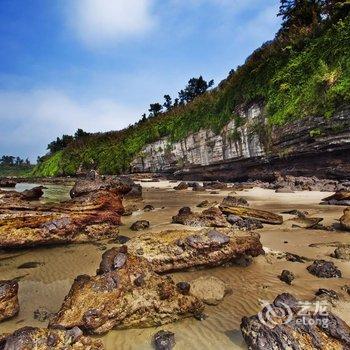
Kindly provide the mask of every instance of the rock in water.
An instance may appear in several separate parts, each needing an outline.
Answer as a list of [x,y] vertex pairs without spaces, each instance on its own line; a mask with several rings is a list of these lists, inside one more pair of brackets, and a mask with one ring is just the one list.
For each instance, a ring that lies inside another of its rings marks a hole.
[[169,331],[161,330],[160,331],[156,333],[153,337],[153,344],[155,349],[158,350],[172,350],[175,345],[175,334]]
[[102,190],[79,196],[71,200],[57,204],[43,205],[45,204],[33,205],[13,197],[9,203],[6,198],[3,203],[0,202],[0,248],[31,246],[72,242],[84,242],[97,240],[103,238],[116,237],[118,233],[118,229],[123,208],[121,197],[115,191]]
[[342,277],[342,274],[340,270],[335,266],[333,262],[322,260],[315,260],[312,265],[308,266],[307,269],[310,273],[318,277],[323,278],[338,278]]
[[291,285],[292,282],[295,278],[294,274],[291,271],[285,270],[284,269],[279,277],[280,280],[290,285]]
[[243,317],[241,325],[241,332],[249,350],[284,350],[288,349],[301,350],[337,350],[348,349],[350,346],[350,327],[342,320],[330,312],[322,314],[310,310],[302,311],[298,304],[298,300],[289,294],[285,293],[278,296],[273,303],[267,306],[257,315],[249,317]]
[[225,217],[218,208],[213,207],[203,211],[202,213],[196,213],[192,212],[190,208],[186,207],[181,209],[177,215],[172,218],[172,222],[184,225],[195,227],[228,227],[229,225]]
[[146,220],[140,220],[135,222],[130,226],[130,228],[131,230],[136,231],[144,230],[150,227],[150,222]]
[[29,200],[29,201],[33,200],[37,200],[42,197],[44,193],[43,190],[44,186],[38,186],[31,189],[23,191],[21,194],[21,198],[24,200]]
[[[150,265],[145,259],[128,253],[126,247],[114,248],[104,253],[97,276],[92,277],[85,275],[77,277],[59,312],[53,318],[50,324],[53,327],[60,327],[71,328],[76,326],[93,333],[100,334],[115,328],[146,327],[157,326],[171,322],[190,316],[202,310],[203,306],[202,302],[194,296],[181,294],[170,277],[162,277],[155,273]],[[126,260],[116,266],[115,261],[121,262],[120,254],[125,255]]]
[[18,292],[18,283],[14,279],[9,281],[0,281],[0,322],[4,320],[8,319],[17,315],[19,311]]
[[25,327],[17,330],[13,333],[0,338],[0,350],[30,350],[28,349],[42,350],[105,350],[102,341],[84,336],[81,330],[77,327],[69,330],[57,329],[36,328],[32,327]]
[[213,276],[206,277],[201,277],[194,280],[190,282],[190,288],[191,294],[195,296],[201,300],[205,303],[209,305],[218,305],[222,301],[226,294],[232,292],[231,288],[224,282],[218,278]]
[[350,208],[346,208],[343,215],[340,219],[340,224],[343,229],[350,231]]
[[258,220],[263,223],[272,224],[282,224],[283,222],[283,217],[279,215],[266,211],[251,208],[239,206],[220,206],[221,211],[225,214],[228,215],[232,214],[240,217],[246,219],[254,219]]
[[343,246],[345,247],[340,247],[336,248],[333,254],[331,255],[335,258],[344,260],[349,261],[350,261],[350,247],[347,247]]
[[233,261],[239,257],[249,255],[255,257],[264,253],[260,240],[260,236],[256,233],[241,231],[230,229],[203,229],[199,231],[183,230],[170,230],[161,232],[142,234],[128,242],[128,247],[129,251],[135,254],[141,249],[143,253],[143,257],[149,261],[155,271],[159,273],[204,266],[218,266]]

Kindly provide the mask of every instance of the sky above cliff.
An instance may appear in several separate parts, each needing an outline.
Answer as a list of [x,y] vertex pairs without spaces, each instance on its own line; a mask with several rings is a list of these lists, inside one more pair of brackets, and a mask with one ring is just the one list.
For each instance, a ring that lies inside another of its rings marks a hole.
[[214,79],[216,84],[226,77],[230,70],[243,63],[247,56],[264,42],[273,38],[281,22],[276,16],[279,4],[277,0],[36,0],[0,0],[0,155],[5,154],[17,155],[35,160],[37,156],[45,154],[47,144],[61,134],[73,134],[78,127],[90,132],[120,129],[137,121],[153,102],[163,102],[163,95],[168,94],[175,97],[191,77],[202,75],[206,79]]

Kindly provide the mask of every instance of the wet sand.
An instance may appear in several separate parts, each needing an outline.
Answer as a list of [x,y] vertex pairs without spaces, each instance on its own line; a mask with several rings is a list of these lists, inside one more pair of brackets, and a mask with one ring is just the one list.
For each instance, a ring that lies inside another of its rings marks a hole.
[[[350,298],[340,287],[350,283],[350,262],[345,262],[329,257],[336,247],[326,245],[310,248],[308,244],[339,242],[350,244],[350,233],[338,231],[332,232],[295,228],[287,221],[283,225],[277,226],[266,225],[259,231],[263,245],[267,251],[291,252],[312,259],[324,259],[334,261],[344,274],[342,279],[320,279],[308,273],[306,268],[310,263],[300,264],[278,259],[270,254],[256,258],[251,266],[245,268],[236,266],[177,273],[171,274],[176,281],[189,281],[200,276],[212,275],[223,279],[234,291],[217,306],[206,306],[207,320],[199,321],[193,318],[156,328],[111,331],[103,337],[107,350],[119,349],[152,349],[150,342],[153,334],[160,329],[166,329],[176,333],[176,349],[245,349],[239,328],[242,316],[252,315],[260,311],[260,301],[272,301],[276,295],[282,292],[289,292],[305,300],[311,300],[318,288],[333,289],[341,295],[340,300],[332,310],[350,324]],[[41,307],[53,312],[58,310],[75,277],[80,274],[94,274],[104,250],[113,246],[106,241],[93,244],[72,245],[0,252],[0,279],[20,278],[20,290],[19,294],[21,309],[18,316],[0,324],[0,333],[13,331],[18,328],[28,325],[35,326],[46,326],[46,323],[35,320],[33,316],[34,310]],[[163,181],[155,183],[142,183],[144,190],[144,201],[139,203],[140,209],[146,204],[151,204],[157,209],[150,212],[139,211],[128,217],[123,217],[124,226],[120,227],[120,234],[131,238],[138,234],[129,229],[130,224],[137,220],[144,219],[149,220],[151,224],[149,231],[156,231],[183,226],[170,223],[172,218],[182,206],[190,206],[195,210],[198,203],[206,199],[220,202],[230,191],[222,191],[216,196],[207,192],[179,191],[171,190],[176,184]],[[337,224],[344,207],[318,205],[322,197],[328,196],[328,192],[297,192],[293,194],[274,193],[274,191],[256,188],[236,193],[248,200],[251,207],[279,212],[290,209],[308,210],[313,217],[323,217],[325,225]],[[46,201],[66,198],[69,189],[61,186],[54,188],[49,186],[45,193]],[[277,277],[284,268],[292,271],[296,277],[291,286],[280,281]],[[20,265],[28,262],[41,262],[39,266],[29,269],[17,269]],[[283,214],[285,221],[294,216]]]

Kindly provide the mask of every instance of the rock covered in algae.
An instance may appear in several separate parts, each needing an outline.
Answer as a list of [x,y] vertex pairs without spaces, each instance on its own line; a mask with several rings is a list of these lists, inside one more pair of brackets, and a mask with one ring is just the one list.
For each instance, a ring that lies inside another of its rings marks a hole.
[[0,322],[4,320],[8,319],[18,314],[19,310],[18,293],[18,285],[17,281],[13,280],[7,281],[0,281]]
[[0,350],[28,350],[32,349],[39,350],[105,350],[102,341],[84,336],[81,330],[77,327],[69,330],[59,329],[50,329],[29,327],[25,327],[15,331],[14,333],[2,336],[0,336]]
[[227,228],[217,229],[212,229],[208,228],[197,231],[187,230],[169,230],[160,232],[143,234],[128,242],[128,250],[134,254],[141,254],[150,263],[156,272],[166,272],[204,266],[216,266],[231,262],[240,257],[249,255],[255,257],[264,253],[260,240],[260,236],[256,233],[235,230]]
[[149,263],[143,258],[128,253],[126,246],[106,251],[103,255],[99,270],[96,276],[83,275],[76,278],[60,310],[53,318],[50,325],[54,327],[61,327],[70,328],[77,326],[84,330],[94,333],[103,333],[115,328],[146,327],[157,326],[184,318],[200,312],[203,307],[202,302],[195,297],[187,294],[182,294],[170,277],[163,277],[156,274]]

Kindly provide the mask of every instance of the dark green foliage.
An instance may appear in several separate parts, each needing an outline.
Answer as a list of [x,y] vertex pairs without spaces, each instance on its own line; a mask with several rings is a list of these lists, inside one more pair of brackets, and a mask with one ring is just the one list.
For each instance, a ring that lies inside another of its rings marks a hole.
[[[339,107],[350,102],[350,21],[349,16],[335,22],[327,17],[315,27],[300,28],[300,33],[293,33],[290,38],[278,35],[274,41],[265,44],[251,55],[242,66],[231,72],[227,79],[221,82],[218,88],[203,92],[204,87],[196,89],[197,83],[189,83],[187,90],[190,102],[175,100],[169,111],[157,114],[151,118],[143,118],[142,122],[118,132],[92,134],[69,144],[63,150],[43,159],[36,169],[34,174],[41,175],[74,174],[80,165],[88,168],[94,167],[103,173],[118,173],[128,171],[130,162],[147,144],[165,136],[169,137],[171,143],[186,137],[189,133],[198,131],[202,128],[210,128],[217,134],[227,122],[234,119],[237,125],[245,124],[244,118],[238,117],[237,108],[253,102],[264,102],[267,123],[259,137],[266,138],[272,124],[280,125],[312,115],[331,117]],[[200,95],[190,100],[194,91],[201,91]],[[312,136],[317,137],[317,130]],[[236,133],[231,138],[239,137]]]

